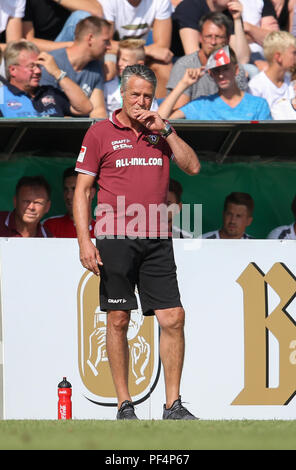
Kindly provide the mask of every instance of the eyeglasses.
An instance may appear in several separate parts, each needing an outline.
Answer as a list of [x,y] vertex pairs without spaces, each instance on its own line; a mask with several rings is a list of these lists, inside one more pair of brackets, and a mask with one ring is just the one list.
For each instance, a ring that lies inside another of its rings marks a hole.
[[24,68],[30,71],[33,71],[35,67],[40,69],[41,67],[42,66],[36,63],[31,63],[27,65],[18,64],[14,64],[14,66],[19,66]]
[[213,40],[218,41],[224,41],[226,40],[226,36],[225,35],[221,36],[223,35],[202,35],[203,39],[207,42],[209,42]]

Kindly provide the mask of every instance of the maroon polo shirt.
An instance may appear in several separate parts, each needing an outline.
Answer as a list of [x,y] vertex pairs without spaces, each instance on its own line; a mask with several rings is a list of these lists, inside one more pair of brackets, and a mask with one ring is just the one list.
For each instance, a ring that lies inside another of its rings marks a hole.
[[[15,211],[7,212],[9,211],[0,212],[0,237],[22,237],[22,235],[17,231],[15,221]],[[51,233],[39,223],[37,227],[37,231],[35,237],[45,238],[48,237],[52,237]]]
[[157,208],[161,205],[166,207],[169,176],[170,159],[172,155],[172,151],[166,140],[157,133],[143,127],[138,137],[131,128],[123,126],[117,119],[116,115],[121,110],[116,110],[111,119],[101,121],[91,126],[85,135],[76,165],[76,171],[95,176],[99,186],[95,236],[101,235],[154,236],[168,235],[167,218],[160,217]]
[[[44,228],[49,230],[53,237],[58,238],[77,238],[76,228],[74,222],[67,213],[63,215],[60,215],[51,217],[45,220],[42,224]],[[89,228],[91,238],[94,238],[94,233],[95,221],[91,221]]]

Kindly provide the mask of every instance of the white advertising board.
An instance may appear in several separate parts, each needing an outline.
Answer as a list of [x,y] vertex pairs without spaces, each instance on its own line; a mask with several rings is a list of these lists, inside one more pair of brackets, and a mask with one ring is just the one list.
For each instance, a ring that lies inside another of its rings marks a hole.
[[[181,296],[186,312],[186,351],[181,388],[182,398],[193,413],[203,419],[295,419],[296,411],[296,336],[295,318],[296,270],[295,241],[251,240],[174,240],[175,255]],[[3,369],[3,419],[57,419],[57,385],[65,375],[72,385],[73,419],[114,419],[116,415],[116,400],[110,373],[105,344],[106,316],[100,310],[98,296],[98,279],[80,266],[77,240],[1,238],[0,244]],[[132,313],[128,335],[130,351],[130,387],[138,416],[143,419],[160,419],[165,396],[163,375],[158,352],[159,332],[155,318],[143,318],[140,309]]]

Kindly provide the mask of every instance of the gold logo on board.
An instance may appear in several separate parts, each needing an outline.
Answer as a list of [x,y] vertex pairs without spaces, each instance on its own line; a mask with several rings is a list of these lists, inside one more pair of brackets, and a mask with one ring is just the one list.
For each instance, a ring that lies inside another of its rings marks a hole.
[[[231,405],[287,405],[292,399],[296,393],[296,324],[292,316],[288,313],[287,309],[296,296],[296,278],[283,263],[275,263],[265,275],[255,263],[250,263],[237,280],[238,284],[242,287],[244,296],[244,371],[244,388],[234,400]],[[268,346],[268,332],[272,333],[278,341],[279,349],[279,382],[278,387],[270,387],[268,382],[270,361]],[[278,305],[269,313],[268,308],[268,285],[276,292],[280,299]]]
[[[108,406],[115,406],[117,402],[106,349],[106,336],[107,314],[100,309],[99,294],[100,277],[87,270],[82,277],[79,283],[77,295],[78,315],[78,341],[79,371],[83,383],[89,392],[88,399],[98,404]],[[159,329],[154,316],[145,317],[140,308],[131,311],[130,321],[127,335],[130,355],[129,366],[129,389],[135,403],[140,403],[149,397],[158,380],[160,370],[159,347]],[[137,301],[140,306],[139,296],[136,291]]]

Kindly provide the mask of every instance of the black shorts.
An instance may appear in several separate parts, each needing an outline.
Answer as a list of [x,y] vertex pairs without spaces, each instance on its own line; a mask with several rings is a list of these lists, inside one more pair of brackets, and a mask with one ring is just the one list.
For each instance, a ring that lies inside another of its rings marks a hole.
[[105,238],[95,240],[103,263],[100,267],[101,280],[100,285],[100,310],[131,310],[139,308],[135,291],[137,287],[143,315],[153,315],[155,310],[182,306],[179,291],[176,274],[176,268],[173,250],[172,239],[154,239]]

